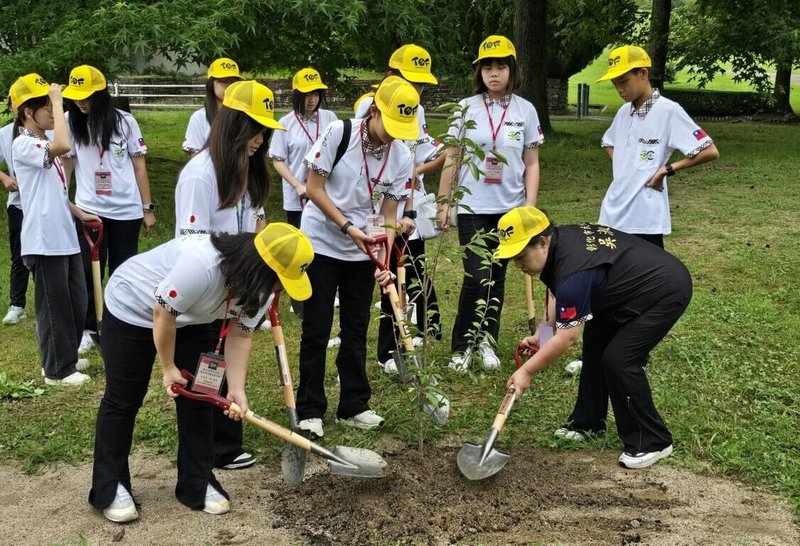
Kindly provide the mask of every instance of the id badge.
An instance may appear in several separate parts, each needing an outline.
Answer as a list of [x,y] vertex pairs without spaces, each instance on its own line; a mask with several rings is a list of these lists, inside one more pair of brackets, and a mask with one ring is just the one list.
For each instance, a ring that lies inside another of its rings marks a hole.
[[195,375],[195,379],[190,390],[206,394],[219,395],[224,381],[226,364],[223,355],[211,353],[202,353],[199,358],[197,369]]
[[95,171],[95,190],[97,195],[112,195],[111,176],[111,171]]
[[383,215],[377,214],[368,214],[366,218],[366,232],[367,236],[372,237],[385,234],[385,220]]
[[490,184],[502,184],[502,179],[503,163],[495,156],[487,154],[484,167],[485,179],[485,183]]
[[538,329],[539,335],[539,346],[542,347],[553,337],[554,333],[553,327],[546,323],[541,322]]

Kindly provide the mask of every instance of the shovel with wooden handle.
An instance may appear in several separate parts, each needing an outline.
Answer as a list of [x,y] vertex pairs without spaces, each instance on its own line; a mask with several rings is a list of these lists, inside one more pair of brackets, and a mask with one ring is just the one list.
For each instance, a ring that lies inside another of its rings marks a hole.
[[508,462],[510,455],[494,448],[495,443],[502,429],[514,403],[515,397],[515,389],[511,386],[507,391],[492,425],[491,431],[482,445],[468,443],[464,444],[457,456],[457,465],[462,474],[469,480],[481,480],[489,477],[500,471]]
[[[91,334],[92,339],[99,347],[100,343],[100,335],[103,310],[103,293],[100,263],[100,251],[103,238],[103,225],[101,221],[93,220],[82,223],[84,237],[90,249],[93,286],[93,295],[97,327],[95,333]],[[97,234],[93,237],[92,233]]]

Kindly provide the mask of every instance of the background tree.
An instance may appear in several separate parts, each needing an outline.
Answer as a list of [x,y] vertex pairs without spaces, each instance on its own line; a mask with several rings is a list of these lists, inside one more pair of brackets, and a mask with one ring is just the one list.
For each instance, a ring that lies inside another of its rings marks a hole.
[[514,39],[517,50],[521,74],[521,85],[520,94],[524,97],[529,98],[536,108],[541,126],[546,133],[551,131],[552,127],[549,116],[548,102],[547,73],[542,67],[546,67],[548,62],[547,33],[547,0],[515,0]]
[[649,32],[648,49],[652,62],[652,67],[650,71],[650,76],[651,82],[657,89],[663,89],[663,84],[666,78],[666,66],[668,51],[668,45],[670,21],[670,16],[672,9],[672,0],[652,0],[651,15]]

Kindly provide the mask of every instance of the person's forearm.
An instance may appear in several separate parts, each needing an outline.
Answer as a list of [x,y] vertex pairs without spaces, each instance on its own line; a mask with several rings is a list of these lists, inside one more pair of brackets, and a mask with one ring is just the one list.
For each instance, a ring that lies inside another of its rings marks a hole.
[[538,195],[540,179],[539,158],[539,153],[538,146],[530,149],[525,150],[523,160],[524,158],[525,170],[524,174],[526,197],[526,204],[532,206],[536,206]]
[[523,364],[523,368],[531,374],[541,371],[560,358],[574,342],[574,338],[571,333],[559,332],[549,340],[529,359]]
[[680,171],[713,161],[719,158],[719,152],[716,146],[712,143],[710,146],[701,151],[692,158],[685,157],[671,165],[674,171]]
[[448,200],[452,197],[451,194],[452,181],[458,174],[456,169],[457,165],[457,151],[453,148],[448,148],[444,155],[445,159],[441,174],[438,195]]
[[153,338],[154,342],[162,368],[165,371],[174,367],[176,331],[176,318],[157,303],[154,307],[153,318]]
[[442,168],[445,162],[446,156],[445,154],[441,154],[440,156],[435,159],[431,161],[425,162],[420,165],[416,167],[418,175],[424,175],[430,172],[438,170]]
[[350,219],[347,219],[330,199],[324,187],[327,180],[314,171],[310,171],[306,187],[306,193],[308,197],[325,215],[329,220],[333,222],[340,228]]
[[603,151],[607,154],[609,158],[613,159],[614,149],[614,148],[610,146],[605,146],[607,147],[603,147]]
[[273,159],[273,166],[278,175],[280,176],[285,180],[296,190],[302,187],[303,183],[301,182],[293,175],[284,161]]
[[53,134],[54,138],[50,145],[50,151],[51,159],[61,156],[69,152],[71,147],[68,132],[66,125],[62,101],[52,102],[52,111],[54,123],[54,130]]
[[252,335],[241,330],[237,325],[232,328],[226,337],[225,351],[226,371],[226,378],[228,385],[229,391],[244,392],[248,366],[252,345]]
[[139,156],[132,158],[135,178],[140,194],[142,204],[146,205],[152,202],[150,189],[149,178],[146,166],[146,161],[145,156]]

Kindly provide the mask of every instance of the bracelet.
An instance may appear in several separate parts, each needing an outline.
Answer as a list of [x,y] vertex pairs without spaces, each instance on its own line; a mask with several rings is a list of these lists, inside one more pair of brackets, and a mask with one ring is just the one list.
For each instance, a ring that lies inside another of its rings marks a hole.
[[348,230],[353,224],[352,222],[348,220],[340,228],[343,234],[347,235]]
[[673,176],[675,175],[675,171],[671,163],[669,163],[665,165],[666,174],[669,176]]

